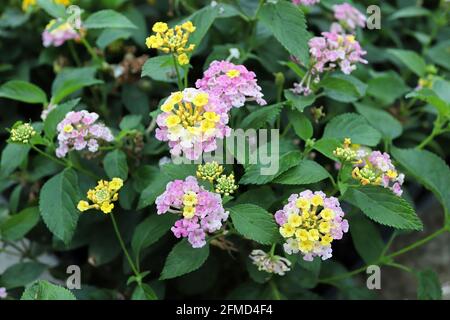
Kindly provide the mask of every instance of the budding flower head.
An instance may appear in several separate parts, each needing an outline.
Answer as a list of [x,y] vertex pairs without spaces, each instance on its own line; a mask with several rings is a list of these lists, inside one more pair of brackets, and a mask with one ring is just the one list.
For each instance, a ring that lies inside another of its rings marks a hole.
[[290,271],[291,262],[287,259],[276,255],[271,255],[261,250],[253,250],[249,256],[253,263],[253,264],[257,266],[259,271],[264,271],[270,273],[276,274],[281,276],[285,275],[286,272]]
[[226,196],[228,196],[233,193],[238,187],[235,182],[235,179],[233,174],[228,175],[230,176],[222,175],[217,179],[216,184],[216,192],[219,193],[223,194]]
[[113,202],[117,201],[119,196],[118,191],[122,188],[123,184],[123,180],[119,178],[114,178],[110,181],[99,180],[98,184],[94,189],[90,189],[87,193],[87,198],[93,203],[91,204],[87,201],[79,201],[77,208],[82,212],[92,209],[99,210],[106,214],[111,213],[114,207]]
[[352,142],[350,138],[345,138],[342,147],[339,147],[334,150],[333,153],[337,158],[343,162],[352,162],[353,164],[357,164],[361,163],[361,157],[366,155],[365,149],[356,144],[352,144]]
[[188,45],[189,38],[190,34],[194,32],[196,28],[190,20],[180,25],[176,25],[174,28],[170,28],[165,22],[158,22],[153,25],[152,30],[155,34],[150,36],[146,39],[146,44],[148,48],[156,49],[166,53],[171,53],[175,55],[179,64],[181,65],[185,65],[189,63],[189,58],[186,53],[193,51],[196,46],[192,44]]
[[15,143],[28,144],[30,141],[32,137],[36,135],[36,132],[32,126],[28,123],[25,123],[19,122],[15,124],[11,130],[10,141],[11,141]]
[[223,166],[219,165],[216,161],[212,161],[207,163],[203,165],[198,165],[196,174],[199,179],[206,180],[212,183],[222,174],[223,170]]

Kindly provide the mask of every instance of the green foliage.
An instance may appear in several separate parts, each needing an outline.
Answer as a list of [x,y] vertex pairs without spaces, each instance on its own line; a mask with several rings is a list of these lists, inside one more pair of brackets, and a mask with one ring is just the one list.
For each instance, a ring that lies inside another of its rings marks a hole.
[[47,281],[38,281],[33,284],[25,290],[20,300],[76,300],[75,296],[68,290],[60,286],[52,284]]
[[0,97],[5,98],[16,100],[32,104],[36,103],[45,104],[47,103],[47,97],[44,91],[37,86],[31,83],[24,81],[17,80],[13,80],[3,84],[0,88]]

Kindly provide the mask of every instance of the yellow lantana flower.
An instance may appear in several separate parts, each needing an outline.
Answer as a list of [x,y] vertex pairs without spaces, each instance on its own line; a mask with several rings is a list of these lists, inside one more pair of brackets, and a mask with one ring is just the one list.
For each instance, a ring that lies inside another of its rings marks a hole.
[[87,193],[87,198],[91,201],[92,205],[87,201],[83,200],[79,201],[77,207],[79,211],[84,212],[91,209],[100,210],[106,214],[110,213],[114,208],[113,202],[117,201],[119,196],[118,192],[123,186],[123,180],[119,178],[114,178],[110,181],[100,180],[97,185],[94,189],[90,189]]

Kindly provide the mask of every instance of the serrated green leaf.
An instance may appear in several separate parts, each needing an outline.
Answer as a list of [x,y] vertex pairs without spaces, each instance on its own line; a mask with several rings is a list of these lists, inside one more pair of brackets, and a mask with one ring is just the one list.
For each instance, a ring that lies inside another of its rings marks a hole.
[[438,276],[434,271],[430,270],[425,270],[417,273],[418,285],[417,296],[419,300],[442,300],[442,286],[439,280]]
[[423,77],[426,72],[426,64],[423,58],[415,52],[410,50],[394,49],[387,49],[387,53],[391,55],[397,59],[408,68],[418,76]]
[[167,184],[171,179],[166,174],[155,167],[149,167],[147,172],[148,176],[147,178],[149,182],[142,192],[139,201],[138,205],[138,209],[142,209],[148,206],[153,204],[158,196],[163,193],[165,189]]
[[362,259],[368,264],[373,264],[377,262],[380,257],[382,252],[384,248],[384,243],[382,239],[379,231],[373,223],[362,215],[356,215],[349,217],[350,232],[352,237],[353,244],[356,250]]
[[136,257],[139,257],[139,253],[144,249],[148,247],[160,239],[164,234],[168,232],[178,218],[176,215],[166,214],[164,215],[152,215],[147,218],[143,221],[137,226],[133,235],[132,242],[132,246],[133,252]]
[[97,84],[103,83],[103,80],[95,79],[96,67],[84,67],[82,68],[67,68],[61,71],[57,76],[54,81],[52,85],[52,97],[51,102],[54,104],[58,104],[65,98],[69,95],[85,87]]
[[346,138],[351,138],[353,143],[369,146],[376,146],[380,141],[381,135],[378,131],[368,124],[368,123],[363,116],[353,113],[345,113],[347,114],[342,114],[334,118],[326,125],[323,137],[342,141]]
[[137,28],[130,20],[120,13],[110,9],[98,11],[91,15],[84,21],[83,26],[87,29],[101,29],[107,28],[130,29],[135,29]]
[[103,160],[104,168],[107,174],[110,179],[116,178],[120,178],[125,181],[128,177],[128,170],[127,156],[123,151],[119,150],[115,150],[108,153]]
[[300,59],[304,64],[308,64],[309,58],[308,46],[307,43],[310,37],[306,29],[306,21],[302,10],[301,10],[290,2],[280,1],[275,4],[268,3],[262,7],[259,13],[259,20],[270,30],[271,30],[276,39],[293,55]]
[[20,213],[10,216],[7,220],[0,224],[0,230],[1,238],[11,241],[16,241],[21,239],[38,223],[40,218],[39,213],[38,207],[32,207],[22,210]]
[[289,121],[292,125],[296,134],[302,139],[306,141],[307,140],[313,137],[313,127],[310,120],[307,118],[305,114],[296,110],[288,110],[288,115]]
[[299,164],[292,168],[286,171],[273,180],[274,183],[289,185],[298,185],[315,183],[323,180],[329,178],[329,173],[321,165],[314,161],[310,160],[302,160]]
[[248,129],[250,128],[255,129],[259,129],[265,127],[268,123],[269,125],[277,119],[282,109],[283,104],[281,103],[269,106],[266,106],[259,108],[255,111],[251,112],[247,117],[245,117],[240,126],[244,129]]
[[26,145],[18,144],[8,144],[2,151],[1,163],[0,172],[0,177],[6,177],[13,173],[15,169],[17,169],[26,159],[30,150],[30,146]]
[[450,216],[450,199],[449,195],[450,185],[450,169],[444,161],[436,155],[426,150],[404,149],[392,148],[392,154],[396,161],[398,161],[402,167],[406,169],[407,173],[416,179],[428,189],[432,191],[443,206],[446,213]]
[[426,55],[435,63],[447,69],[448,70],[450,70],[450,59],[448,59],[450,52],[450,40],[446,40],[448,41],[439,42],[428,50],[426,51]]
[[75,231],[80,213],[77,208],[77,203],[81,199],[78,187],[78,178],[75,172],[71,169],[67,169],[46,182],[43,187],[40,194],[39,209],[44,222],[50,231],[57,237],[67,244],[70,242]]
[[193,44],[198,47],[212,25],[214,21],[219,15],[219,6],[205,6],[205,7],[197,11],[185,20],[191,21],[196,28],[195,32],[190,35],[189,40],[189,44]]
[[165,280],[175,278],[194,271],[200,268],[204,263],[207,259],[209,255],[209,244],[208,244],[201,248],[193,248],[187,240],[183,240],[176,244],[173,248],[169,254],[167,258],[162,272],[159,280]]
[[412,18],[417,17],[426,16],[430,14],[430,11],[424,8],[416,6],[408,6],[410,7],[405,7],[395,11],[392,15],[390,15],[388,19],[391,20],[395,20],[403,18]]
[[[259,163],[250,165],[246,168],[245,173],[239,182],[241,184],[264,184],[270,182],[284,172],[298,164],[301,159],[301,153],[298,151],[292,151],[285,154],[279,158],[279,164],[278,171],[273,174],[264,174],[263,169],[267,167],[267,165],[263,165],[260,161]],[[262,146],[262,148],[266,148],[268,146]]]
[[307,107],[311,105],[315,102],[316,97],[314,94],[306,95],[308,96],[294,94],[292,91],[288,90],[284,90],[284,95],[287,100],[291,103],[294,108],[296,108],[299,112],[303,112],[303,110]]
[[26,289],[22,295],[21,300],[76,300],[75,296],[67,289],[57,285],[52,284],[47,281],[42,280],[38,281]]
[[231,218],[234,226],[239,233],[248,238],[262,244],[273,244],[279,240],[279,235],[277,226],[273,217],[269,212],[258,206],[250,204],[240,204],[229,208]]
[[43,264],[35,262],[24,262],[13,265],[4,271],[0,279],[0,286],[4,287],[7,289],[11,289],[24,286],[35,280],[43,273],[46,268]]
[[343,197],[343,200],[362,210],[365,215],[376,222],[399,229],[412,230],[423,230],[423,225],[414,210],[408,202],[402,198],[395,195],[391,190],[376,186],[365,186],[356,188],[352,187],[348,188]]
[[353,102],[357,100],[362,97],[365,93],[367,86],[356,78],[348,75],[341,75],[337,74],[332,76],[327,77],[320,82],[320,86],[324,88],[324,94],[329,97],[337,101],[344,102]]
[[[172,57],[169,55],[162,55],[160,56],[152,57],[146,61],[142,69],[141,77],[147,76],[157,81],[172,83],[177,83],[177,76]],[[180,76],[183,77],[184,75],[184,69],[180,69]]]
[[376,129],[381,132],[384,138],[393,139],[397,138],[402,134],[403,130],[402,125],[400,122],[387,112],[381,109],[375,108],[363,103],[354,102],[354,105],[356,109],[369,123],[372,126]]
[[392,104],[397,99],[403,96],[409,89],[406,85],[404,81],[397,73],[393,72],[384,72],[386,73],[378,74],[371,78],[368,82],[367,95],[374,97],[378,101],[383,105],[387,106]]
[[27,103],[33,104],[37,103],[42,104],[47,104],[47,97],[44,91],[35,85],[31,83],[25,81],[17,80],[12,80],[7,82],[0,87],[0,98],[6,98]]

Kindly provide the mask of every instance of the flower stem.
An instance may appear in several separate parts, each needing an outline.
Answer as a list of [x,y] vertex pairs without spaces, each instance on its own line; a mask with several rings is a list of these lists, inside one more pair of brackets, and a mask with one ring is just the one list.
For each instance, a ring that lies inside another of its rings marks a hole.
[[83,38],[82,36],[81,41],[81,42],[85,47],[93,59],[93,60],[98,61],[100,60],[99,56],[97,54],[94,49],[89,43],[84,36]]
[[[428,242],[432,240],[444,232],[449,231],[446,226],[424,238],[415,242],[414,243],[399,250],[391,254],[386,256],[382,255],[377,261],[370,265],[390,265],[395,267],[399,267],[399,265],[391,261],[393,258],[403,254],[423,245]],[[369,265],[364,265],[364,266],[355,270],[335,276],[319,280],[319,282],[331,284],[337,281],[342,280],[360,273],[366,270]],[[403,266],[402,267],[405,271],[407,267]]]
[[178,66],[177,60],[176,59],[175,54],[172,53],[172,55],[173,61],[177,76],[179,91],[183,90],[183,86],[181,77],[180,72]]
[[[112,223],[118,240],[122,249],[124,253],[133,272],[138,279],[140,278],[140,274],[129,254],[129,253],[126,247],[120,232],[116,221],[113,213],[111,212],[110,214]],[[140,284],[140,282],[137,283]]]
[[269,283],[271,287],[272,292],[274,300],[282,300],[281,294],[280,293],[276,285],[276,284],[273,279],[269,282]]

